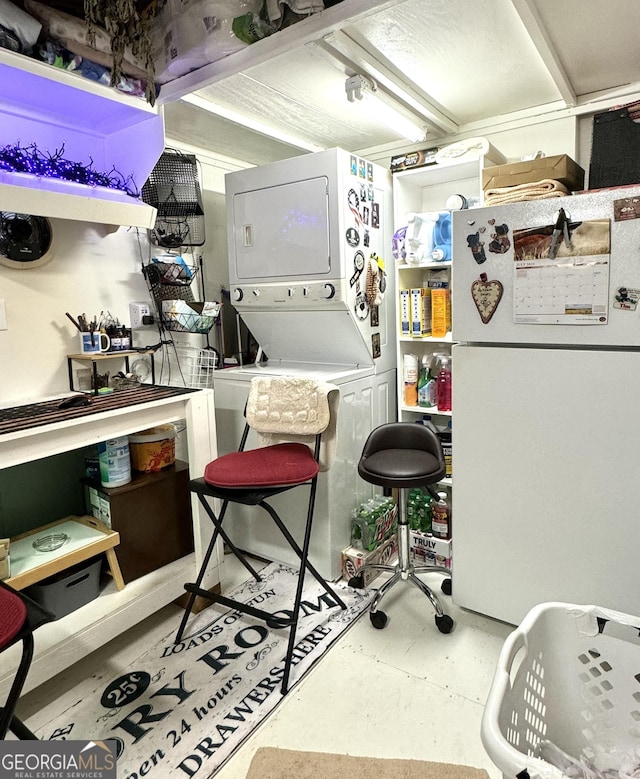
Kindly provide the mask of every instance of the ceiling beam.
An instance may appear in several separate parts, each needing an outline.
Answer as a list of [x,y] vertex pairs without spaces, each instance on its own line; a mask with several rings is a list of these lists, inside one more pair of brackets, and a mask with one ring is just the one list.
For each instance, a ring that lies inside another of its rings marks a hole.
[[513,6],[540,56],[562,99],[567,106],[574,106],[577,102],[577,97],[569,78],[542,21],[534,0],[511,0]]
[[163,85],[157,101],[159,105],[175,100],[239,72],[254,68],[282,54],[289,54],[294,49],[318,38],[330,31],[339,29],[346,24],[357,24],[359,20],[377,13],[385,12],[404,2],[404,0],[344,0],[320,12],[309,16],[269,36],[211,63],[177,78]]
[[423,118],[436,130],[448,135],[457,132],[458,125],[434,100],[415,85],[408,82],[406,76],[377,50],[372,51],[369,45],[354,32],[334,31],[315,43],[328,54],[343,64],[351,68],[356,72],[373,78],[379,86],[386,90],[392,98],[407,110]]

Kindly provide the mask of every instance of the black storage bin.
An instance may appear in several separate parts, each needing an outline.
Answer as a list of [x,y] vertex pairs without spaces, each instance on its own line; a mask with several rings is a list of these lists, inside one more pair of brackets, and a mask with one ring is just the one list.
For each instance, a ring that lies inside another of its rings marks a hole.
[[635,122],[633,117],[638,117],[638,104],[630,104],[616,109],[595,114],[593,118],[592,144],[588,188],[595,189],[635,184],[640,183],[640,123]]
[[24,589],[25,594],[56,616],[56,620],[63,617],[98,597],[102,556],[97,556],[62,571],[38,583]]

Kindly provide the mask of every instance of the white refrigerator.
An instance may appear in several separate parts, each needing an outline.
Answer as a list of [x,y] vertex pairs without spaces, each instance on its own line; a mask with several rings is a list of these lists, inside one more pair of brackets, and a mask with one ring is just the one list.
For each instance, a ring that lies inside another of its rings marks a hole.
[[620,189],[457,212],[453,215],[453,251],[452,290],[453,346],[453,599],[459,606],[517,625],[534,604],[547,601],[584,602],[640,615],[640,297],[640,187]]

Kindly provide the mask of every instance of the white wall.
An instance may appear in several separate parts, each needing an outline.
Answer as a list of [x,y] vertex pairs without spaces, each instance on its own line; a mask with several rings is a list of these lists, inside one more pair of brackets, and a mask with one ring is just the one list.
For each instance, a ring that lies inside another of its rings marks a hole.
[[78,352],[77,331],[65,315],[68,310],[74,317],[81,312],[91,316],[104,310],[128,323],[128,301],[148,298],[145,281],[140,271],[141,264],[137,233],[135,229],[120,228],[113,234],[105,235],[99,226],[51,219],[53,238],[53,258],[45,266],[22,270],[0,266],[0,296],[6,303],[8,329],[0,332],[0,402],[21,401],[64,393],[68,388],[66,353]]
[[552,156],[560,154],[567,154],[580,164],[576,140],[576,118],[571,116],[561,118],[548,121],[540,121],[519,127],[509,127],[502,130],[488,132],[485,137],[506,157],[508,162],[518,161],[522,156],[533,154],[539,150],[546,156]]
[[[0,266],[0,299],[5,300],[8,329],[0,332],[0,404],[8,405],[60,395],[69,391],[66,354],[77,352],[77,332],[64,313],[95,315],[107,310],[125,324],[129,324],[129,302],[151,299],[140,266],[157,250],[150,246],[146,230],[122,227],[109,234],[103,226],[64,220],[51,220],[53,236],[52,259],[45,266],[29,269],[16,269]],[[220,286],[228,284],[226,249],[226,224],[224,206],[224,173],[245,165],[220,158],[209,157],[205,154],[196,156],[201,160],[206,244],[194,251],[203,257],[206,300],[219,300]],[[157,333],[151,331],[141,343],[157,343]],[[122,369],[116,360],[113,364],[113,372]]]

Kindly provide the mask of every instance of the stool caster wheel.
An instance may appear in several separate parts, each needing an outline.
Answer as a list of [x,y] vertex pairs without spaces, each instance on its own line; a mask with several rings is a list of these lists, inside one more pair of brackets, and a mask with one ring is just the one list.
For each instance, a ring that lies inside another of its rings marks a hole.
[[362,574],[350,578],[348,582],[348,586],[356,589],[360,589],[364,588],[364,582]]
[[378,611],[370,612],[370,620],[373,627],[377,629],[383,629],[386,625],[388,620],[387,616],[384,612]]
[[435,621],[436,625],[440,632],[447,634],[451,632],[454,626],[454,622],[452,618],[448,615],[444,614],[444,615],[435,617]]
[[452,592],[452,581],[450,578],[442,580],[441,587],[441,591],[446,595],[450,596]]

